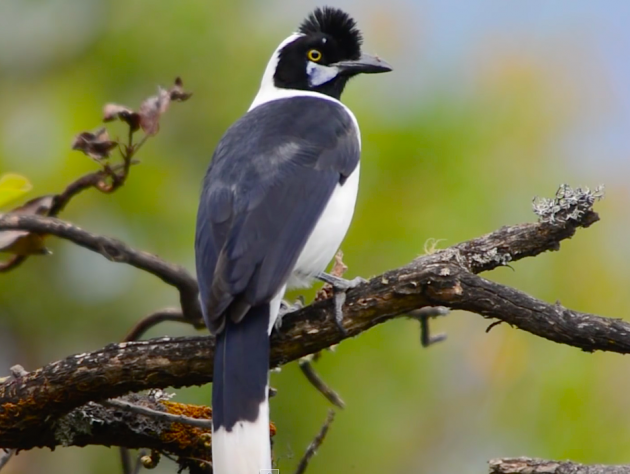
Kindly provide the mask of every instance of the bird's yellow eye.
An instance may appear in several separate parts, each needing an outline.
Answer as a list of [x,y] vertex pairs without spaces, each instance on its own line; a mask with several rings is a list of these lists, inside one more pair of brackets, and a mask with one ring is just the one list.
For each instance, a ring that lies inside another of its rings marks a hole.
[[316,62],[320,61],[322,57],[322,53],[316,49],[312,49],[308,51],[307,56],[310,61]]

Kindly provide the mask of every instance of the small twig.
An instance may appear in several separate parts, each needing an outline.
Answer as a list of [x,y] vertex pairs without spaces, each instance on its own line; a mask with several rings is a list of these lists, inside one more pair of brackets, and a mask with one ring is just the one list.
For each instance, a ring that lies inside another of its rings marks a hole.
[[12,270],[16,268],[24,262],[27,258],[26,256],[18,255],[13,255],[10,259],[0,263],[0,273],[7,272]]
[[303,474],[306,470],[310,461],[324,441],[331,424],[334,420],[335,414],[334,410],[330,409],[327,418],[320,431],[310,444],[303,456],[294,474]]
[[158,411],[142,406],[119,400],[107,400],[99,402],[101,405],[126,410],[134,413],[172,423],[180,423],[208,430],[212,430],[212,420],[200,419]]
[[149,329],[163,322],[179,322],[193,325],[196,329],[200,329],[204,327],[204,323],[203,320],[192,321],[188,318],[184,317],[181,310],[177,308],[167,308],[154,313],[153,313],[139,321],[128,333],[123,340],[124,342],[135,341],[139,340]]
[[433,336],[430,333],[429,319],[447,315],[450,311],[447,307],[437,306],[435,307],[426,307],[415,310],[408,313],[410,317],[417,319],[420,323],[420,338],[422,347],[426,348],[432,345],[446,340],[447,336],[444,332]]
[[[176,308],[167,308],[150,315],[144,318],[135,325],[122,341],[124,342],[137,341],[151,328],[163,322],[170,321],[192,324],[196,329],[204,326],[203,321],[194,322],[184,317],[181,310]],[[119,450],[123,470],[123,474],[137,474],[142,467],[141,458],[142,454],[139,455],[134,468],[132,468],[129,450],[122,446]]]
[[485,331],[487,333],[488,333],[497,326],[498,326],[504,322],[500,320],[499,321],[495,321],[488,326]]
[[[185,457],[187,458],[183,458],[187,461],[191,461],[195,462],[199,464],[199,467],[204,467],[204,471],[197,471],[200,472],[208,472],[208,469],[212,470],[212,462],[210,461],[194,457]],[[181,458],[177,461],[181,463],[182,459]],[[190,466],[188,466],[189,468],[190,470]]]
[[166,458],[178,464],[181,472],[185,472],[186,470],[191,474],[204,474],[208,473],[212,474],[212,462],[208,460],[190,456],[184,456],[174,457],[166,453],[162,453]]
[[0,448],[0,451],[4,451],[2,455],[0,455],[0,471],[5,466],[16,452],[16,449],[10,449],[5,451]]
[[[63,211],[72,198],[84,191],[91,188],[95,188],[104,193],[108,193],[114,190],[104,185],[104,180],[108,177],[115,175],[118,170],[123,168],[124,164],[119,164],[105,169],[90,173],[82,176],[71,183],[60,193],[53,196],[52,204],[46,215],[50,217],[56,217],[62,211]],[[0,263],[0,273],[7,272],[15,269],[27,260],[29,256],[23,255],[14,255],[9,259]],[[136,161],[130,160],[127,166],[138,163]],[[128,173],[128,167],[125,172]]]
[[[56,217],[64,210],[67,205],[75,196],[88,189],[95,188],[102,192],[109,193],[113,190],[104,186],[103,181],[120,170],[124,170],[125,164],[117,164],[104,169],[89,173],[80,177],[71,183],[60,193],[54,196],[53,204],[47,216]],[[136,161],[131,161],[129,165],[139,163]]]
[[310,383],[332,404],[342,409],[345,408],[345,403],[337,393],[327,385],[315,370],[310,362],[311,358],[307,357],[299,360],[299,367]]
[[44,234],[50,234],[65,239],[102,255],[110,261],[126,263],[156,276],[166,283],[176,287],[179,291],[183,314],[192,321],[198,321],[202,319],[201,311],[197,296],[198,295],[197,282],[183,267],[169,263],[152,254],[134,249],[122,242],[115,239],[90,233],[74,225],[56,218],[33,215],[9,213],[0,215],[0,230],[24,230]]
[[129,450],[125,448],[120,448],[119,450],[120,458],[123,474],[136,474],[133,467]]
[[630,474],[630,465],[588,465],[567,461],[560,461],[548,460],[524,457],[515,458],[493,459],[489,461],[489,470],[490,474]]

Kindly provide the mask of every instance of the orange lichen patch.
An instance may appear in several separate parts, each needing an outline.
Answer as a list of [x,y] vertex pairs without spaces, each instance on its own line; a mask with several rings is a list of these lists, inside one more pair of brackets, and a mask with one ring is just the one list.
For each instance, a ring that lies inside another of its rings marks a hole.
[[161,401],[161,404],[166,408],[169,413],[177,415],[181,415],[193,418],[200,419],[212,419],[212,408],[205,406],[191,405],[168,401]]
[[[170,429],[162,433],[161,437],[162,441],[168,444],[172,443],[176,445],[178,452],[185,451],[191,456],[205,460],[209,460],[210,456],[211,435],[209,430],[179,423],[173,423]],[[199,419],[212,420],[212,409],[208,407],[195,405],[184,404],[168,401],[159,402],[164,406],[169,413]],[[276,428],[274,424],[270,422],[270,433],[273,437],[276,433]]]
[[7,417],[15,416],[19,416],[21,410],[18,404],[8,402],[3,404],[2,404],[0,408],[2,409],[2,415],[6,416]]
[[[210,455],[206,441],[211,430],[206,430],[196,427],[179,423],[173,423],[170,429],[162,433],[161,440],[168,444],[175,444],[179,450],[184,450],[201,459],[209,459]],[[191,405],[167,401],[162,401],[161,403],[169,413],[199,419],[206,419],[210,420],[212,417],[212,412],[211,408],[203,406]]]
[[19,418],[21,423],[26,423],[31,420],[36,420],[39,418],[35,415],[29,414],[34,407],[37,409],[36,403],[30,398],[25,398],[27,399],[18,400],[17,403],[6,402],[0,406],[0,425],[2,425],[3,419],[6,423],[10,423],[14,420]]

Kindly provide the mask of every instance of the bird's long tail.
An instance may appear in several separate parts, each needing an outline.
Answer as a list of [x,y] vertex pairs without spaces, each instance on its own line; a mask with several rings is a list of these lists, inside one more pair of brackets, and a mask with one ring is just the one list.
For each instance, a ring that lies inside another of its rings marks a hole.
[[271,469],[271,454],[269,424],[268,383],[269,359],[269,341],[268,330],[270,318],[270,303],[252,307],[239,323],[233,323],[228,317],[224,329],[217,337],[214,364],[213,393],[213,425],[212,450],[214,474],[259,474],[260,470]]

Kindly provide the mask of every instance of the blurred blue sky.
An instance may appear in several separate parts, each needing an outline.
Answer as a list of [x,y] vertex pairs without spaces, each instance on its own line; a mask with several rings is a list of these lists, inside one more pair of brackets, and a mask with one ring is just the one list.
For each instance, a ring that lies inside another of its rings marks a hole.
[[[431,1],[411,1],[417,15],[430,25],[426,40],[430,44],[431,62],[442,73],[451,74],[455,81],[461,76],[462,61],[482,44],[492,40],[509,42],[509,47],[515,54],[552,56],[579,87],[577,92],[582,94],[584,120],[565,141],[568,151],[574,159],[587,161],[589,168],[601,165],[602,160],[610,161],[607,165],[628,168],[630,153],[630,10],[630,2],[615,0],[595,2],[586,0],[530,0],[522,1],[476,0],[471,1],[435,0]],[[597,104],[589,103],[592,99],[606,101],[606,114],[593,121],[590,113],[598,113]],[[594,91],[589,88],[602,86],[604,90]]]

